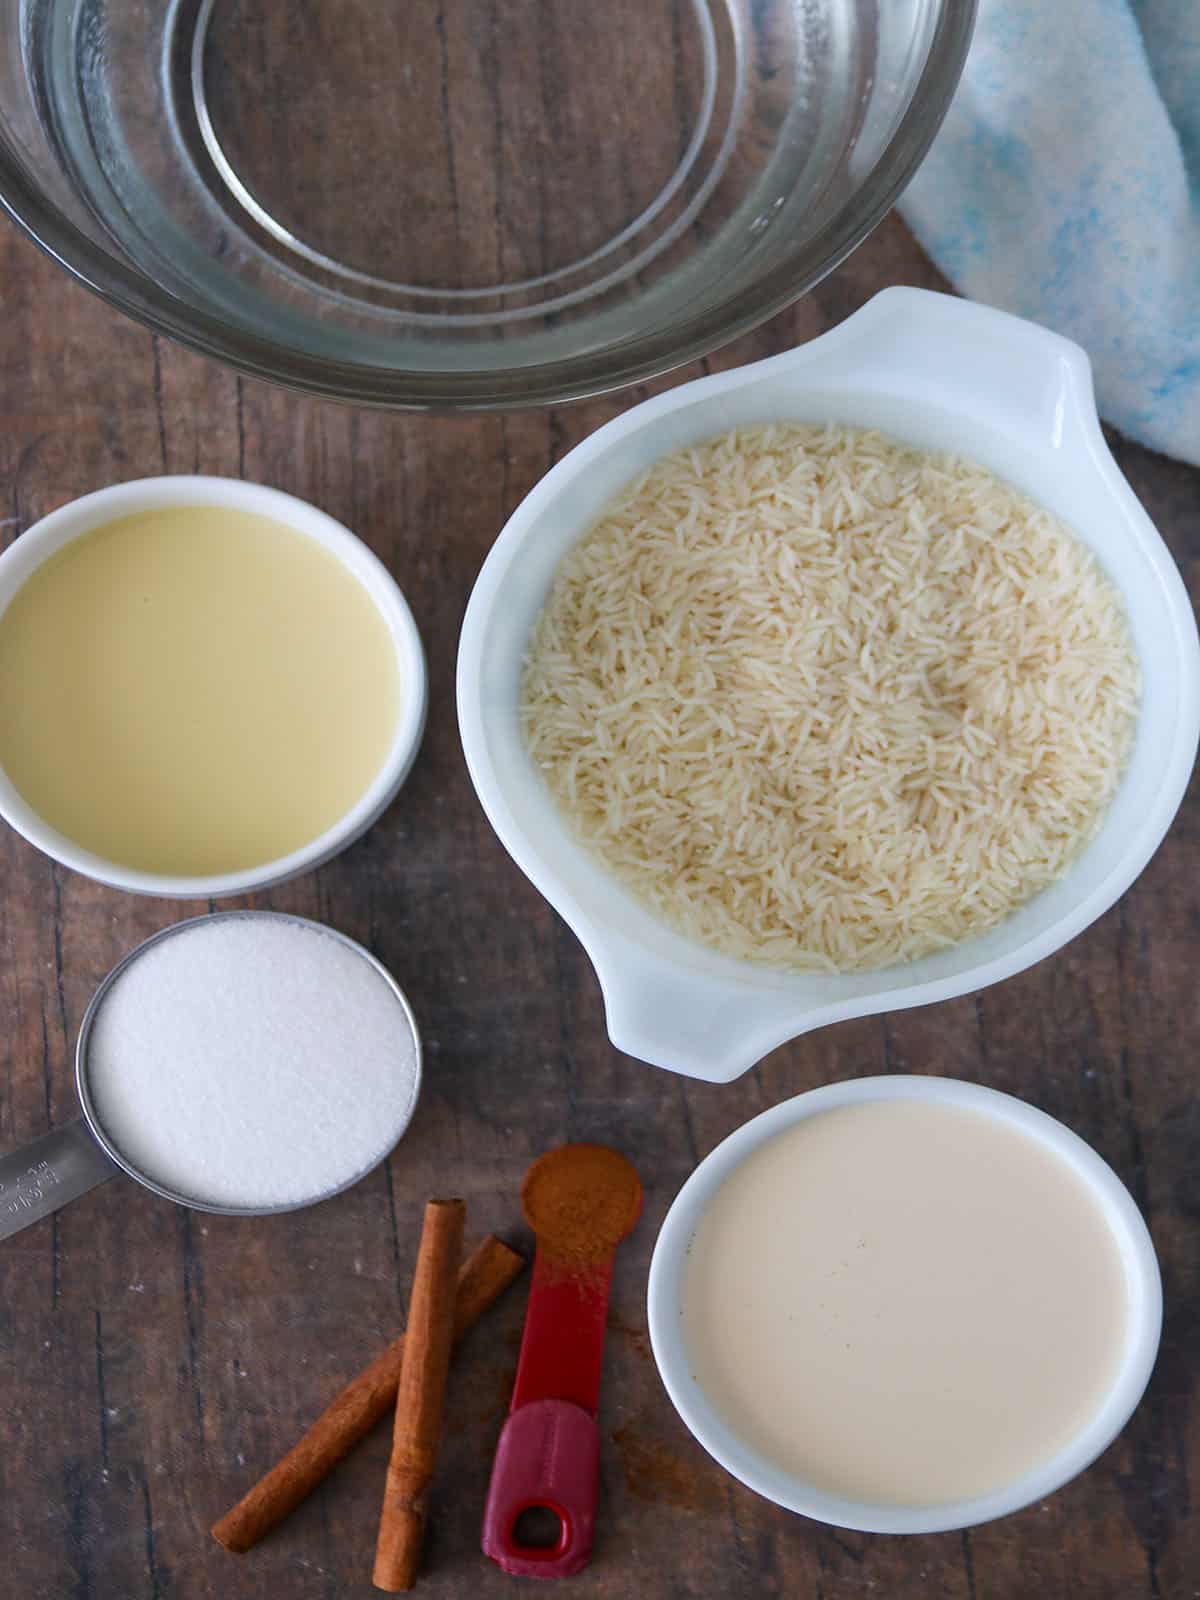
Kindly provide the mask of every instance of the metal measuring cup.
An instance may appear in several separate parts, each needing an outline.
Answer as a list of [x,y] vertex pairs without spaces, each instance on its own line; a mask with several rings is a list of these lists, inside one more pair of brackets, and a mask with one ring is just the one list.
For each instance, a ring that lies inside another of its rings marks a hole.
[[121,1153],[102,1125],[90,1090],[88,1070],[89,1044],[96,1019],[109,992],[125,972],[151,948],[198,926],[231,919],[268,919],[299,924],[339,941],[376,970],[396,1000],[400,1017],[410,1033],[417,1073],[412,1106],[397,1135],[397,1142],[407,1129],[419,1092],[421,1068],[420,1036],[408,1000],[386,968],[366,948],[329,926],[291,914],[263,911],[229,911],[191,918],[159,931],[132,950],[107,974],[90,1001],[80,1027],[75,1054],[75,1075],[82,1116],[0,1157],[0,1241],[11,1236],[76,1199],[121,1171],[155,1194],[190,1209],[226,1216],[260,1216],[298,1210],[346,1191],[367,1174],[362,1170],[334,1187],[296,1201],[266,1206],[233,1206],[204,1202],[163,1186],[135,1166]]

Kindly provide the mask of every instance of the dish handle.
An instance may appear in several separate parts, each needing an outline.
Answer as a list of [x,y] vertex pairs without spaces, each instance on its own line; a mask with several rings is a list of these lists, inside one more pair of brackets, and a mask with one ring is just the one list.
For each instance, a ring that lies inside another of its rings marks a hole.
[[604,1000],[607,1032],[614,1047],[645,1062],[700,1080],[721,1084],[740,1077],[772,1049],[820,1024],[822,1013],[805,1007],[794,995],[745,988],[740,994],[729,979],[682,969],[638,945],[606,936],[603,948],[585,941],[585,948],[598,977]]
[[823,383],[851,382],[857,394],[866,387],[879,393],[894,391],[908,400],[928,400],[942,409],[963,409],[1011,435],[1034,436],[1056,449],[1104,446],[1095,402],[1090,361],[1082,347],[1040,325],[1002,311],[942,293],[908,287],[888,287],[834,329],[798,349],[776,358],[782,370],[819,375]]

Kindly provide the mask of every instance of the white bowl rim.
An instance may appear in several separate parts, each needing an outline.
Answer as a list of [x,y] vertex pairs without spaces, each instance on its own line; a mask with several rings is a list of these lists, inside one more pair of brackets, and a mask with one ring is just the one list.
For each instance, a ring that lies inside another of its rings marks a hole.
[[199,876],[168,875],[132,869],[88,851],[46,823],[0,769],[0,815],[31,844],[61,864],[112,887],[146,895],[184,899],[218,899],[268,888],[322,865],[361,836],[392,801],[410,771],[421,742],[427,714],[428,686],[424,652],[414,617],[402,591],[384,564],[357,535],[326,512],[286,491],[244,480],[203,474],[167,474],[115,483],[72,500],[31,524],[0,557],[0,617],[32,573],[66,544],[117,518],[143,511],[180,506],[213,506],[265,516],[321,543],[362,584],[387,626],[394,643],[401,682],[401,709],[389,751],[370,785],[346,813],[314,840],[285,856],[236,872]]
[[[934,1533],[969,1527],[1010,1514],[1051,1494],[1090,1465],[1125,1426],[1145,1390],[1157,1355],[1162,1325],[1162,1289],[1158,1262],[1146,1224],[1128,1189],[1096,1151],[1063,1123],[1021,1099],[981,1085],[949,1078],[898,1074],[840,1081],[797,1095],[756,1116],[729,1135],[690,1174],[668,1210],[653,1251],[647,1289],[650,1340],[661,1379],[681,1419],[710,1456],[742,1483],[784,1508],[834,1526],[870,1533]],[[890,1100],[912,1100],[958,1107],[1001,1119],[1053,1150],[1092,1191],[1121,1248],[1129,1290],[1129,1315],[1124,1352],[1112,1385],[1090,1420],[1064,1449],[1005,1487],[982,1496],[931,1506],[908,1507],[859,1501],[827,1493],[790,1474],[740,1440],[708,1404],[679,1353],[682,1345],[677,1287],[686,1251],[705,1206],[727,1176],[757,1148],[804,1119],[838,1107]]]

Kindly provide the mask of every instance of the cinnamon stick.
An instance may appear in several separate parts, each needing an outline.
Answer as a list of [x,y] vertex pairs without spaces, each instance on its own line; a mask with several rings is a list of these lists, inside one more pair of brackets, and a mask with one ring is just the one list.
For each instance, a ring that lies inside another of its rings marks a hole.
[[387,1472],[373,1575],[374,1586],[388,1592],[408,1591],[415,1583],[425,1525],[428,1491],[434,1469],[453,1332],[455,1283],[465,1215],[465,1203],[456,1200],[433,1200],[427,1204],[415,1271],[397,1397],[392,1453]]
[[[212,1536],[231,1553],[246,1553],[296,1508],[395,1404],[405,1340],[402,1334],[344,1388],[295,1445],[211,1528]],[[492,1235],[483,1240],[459,1270],[453,1336],[456,1342],[508,1288],[525,1266],[524,1258]]]

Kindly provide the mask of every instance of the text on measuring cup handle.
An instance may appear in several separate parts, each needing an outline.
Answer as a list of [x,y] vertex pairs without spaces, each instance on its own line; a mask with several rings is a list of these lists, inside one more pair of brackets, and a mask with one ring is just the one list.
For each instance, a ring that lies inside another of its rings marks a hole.
[[41,1160],[33,1164],[14,1181],[7,1184],[0,1182],[0,1210],[9,1215],[13,1215],[36,1208],[44,1201],[49,1190],[59,1185],[62,1180],[48,1160]]

